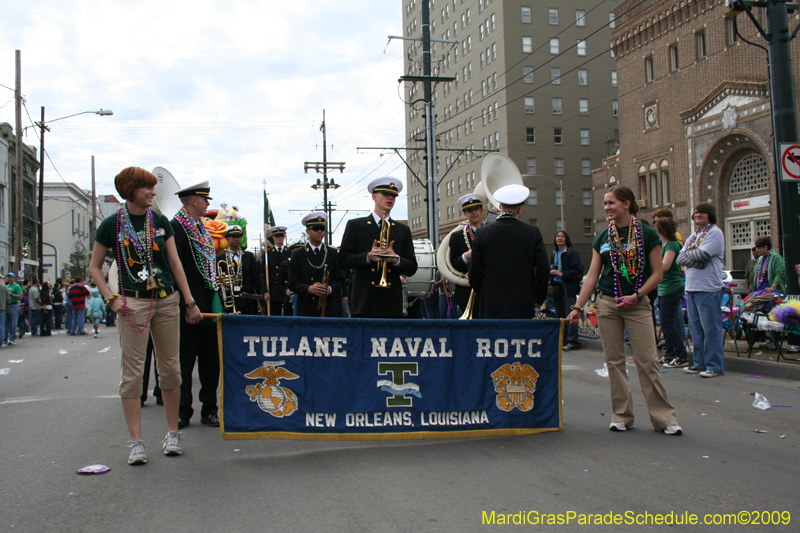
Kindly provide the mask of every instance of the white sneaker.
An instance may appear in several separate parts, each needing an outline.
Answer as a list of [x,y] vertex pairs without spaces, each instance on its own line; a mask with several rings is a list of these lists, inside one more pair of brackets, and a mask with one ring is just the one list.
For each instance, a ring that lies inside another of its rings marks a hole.
[[182,455],[182,449],[180,445],[180,440],[184,433],[176,431],[169,431],[166,435],[162,445],[164,455],[173,456]]
[[621,422],[612,422],[608,428],[612,431],[626,431],[627,429],[631,429],[633,428],[633,424],[627,425],[625,423]]
[[668,425],[662,432],[668,435],[681,435],[682,433],[682,428],[678,425]]
[[96,333],[94,333],[94,338],[97,338],[98,336],[98,334]]
[[139,465],[147,463],[146,453],[144,444],[142,440],[136,440],[134,441],[128,441],[127,446],[131,449],[128,460],[128,465]]
[[699,376],[705,378],[711,378],[719,376],[721,374],[708,370],[706,370],[699,373]]

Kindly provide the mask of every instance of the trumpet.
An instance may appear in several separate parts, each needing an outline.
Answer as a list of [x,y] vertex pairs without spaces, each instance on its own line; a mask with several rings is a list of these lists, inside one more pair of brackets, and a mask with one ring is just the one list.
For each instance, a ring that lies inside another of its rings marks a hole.
[[[386,249],[389,244],[390,230],[390,226],[386,219],[388,211],[384,211],[381,218],[382,226],[379,238],[379,245],[382,249]],[[388,260],[384,259],[380,260],[381,277],[377,287],[387,288],[391,286],[391,283],[387,281]]]
[[222,304],[228,313],[239,314],[235,306],[234,287],[234,281],[231,272],[231,267],[226,253],[226,259],[218,261],[217,265],[218,269],[218,273],[217,278],[219,283],[222,299]]

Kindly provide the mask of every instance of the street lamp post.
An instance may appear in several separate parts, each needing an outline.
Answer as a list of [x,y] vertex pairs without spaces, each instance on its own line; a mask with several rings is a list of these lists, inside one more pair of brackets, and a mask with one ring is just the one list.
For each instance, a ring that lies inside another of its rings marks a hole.
[[560,190],[560,213],[561,231],[565,231],[564,208],[564,203],[565,201],[563,187],[563,180],[557,180],[547,175],[539,174],[522,174],[522,178],[539,177],[544,177],[550,180],[558,185]]
[[[47,121],[45,121],[45,107],[41,106],[41,121],[35,123],[36,126],[40,128],[40,172],[39,181],[38,210],[39,225],[38,229],[37,256],[39,262],[38,271],[39,280],[43,280],[43,198],[44,172],[44,162],[45,156],[44,143],[45,131],[51,131],[46,124],[84,114],[96,114],[102,116],[113,115],[113,110],[101,109],[97,111],[86,111]],[[23,231],[19,227],[16,231]],[[55,265],[56,270],[58,265]]]

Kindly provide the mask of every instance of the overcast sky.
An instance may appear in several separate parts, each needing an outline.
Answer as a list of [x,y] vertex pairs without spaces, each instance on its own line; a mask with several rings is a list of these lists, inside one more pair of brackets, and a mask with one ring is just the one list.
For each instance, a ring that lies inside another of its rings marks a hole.
[[[305,161],[322,161],[322,111],[326,110],[329,161],[347,163],[345,173],[330,175],[343,187],[329,193],[338,210],[333,215],[334,243],[340,242],[345,218],[364,215],[344,210],[370,210],[373,205],[365,187],[371,179],[385,175],[405,178],[403,162],[390,152],[356,150],[365,146],[402,146],[404,142],[404,106],[397,80],[404,70],[402,41],[388,42],[387,36],[402,34],[401,6],[394,0],[188,1],[38,0],[34,2],[4,2],[0,22],[0,104],[0,121],[14,125],[14,50],[21,50],[23,93],[30,119],[23,108],[23,127],[39,120],[42,106],[46,107],[46,121],[88,110],[113,109],[114,116],[85,115],[54,122],[45,137],[46,150],[53,162],[45,164],[45,181],[70,181],[88,190],[91,186],[91,155],[96,157],[97,194],[116,194],[112,179],[125,166],[166,167],[183,187],[209,179],[215,208],[222,202],[237,206],[250,223],[250,238],[261,233],[264,180],[278,225],[288,225],[290,238],[300,237],[302,211],[322,208],[322,192],[310,189],[318,175],[303,172]],[[398,220],[408,217],[404,190],[392,215]],[[24,141],[39,148],[38,136],[29,128]]]

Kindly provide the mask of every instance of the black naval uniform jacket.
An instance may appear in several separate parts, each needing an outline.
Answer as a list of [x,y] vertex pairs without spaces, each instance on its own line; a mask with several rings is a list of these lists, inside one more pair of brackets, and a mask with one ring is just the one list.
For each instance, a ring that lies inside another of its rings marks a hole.
[[475,234],[469,266],[469,282],[478,293],[479,319],[525,319],[534,317],[536,304],[545,302],[549,277],[548,254],[540,231],[537,227],[521,222],[515,218],[502,218],[477,230]]
[[[284,246],[279,254],[275,248],[268,251],[269,286],[270,304],[282,304],[287,297],[285,293],[288,288],[287,282],[280,283],[278,279],[278,275],[281,264],[289,259],[291,255],[288,246]],[[265,269],[262,261],[259,267],[260,273],[261,286],[266,290],[266,284]]]
[[[176,248],[187,279],[187,283],[198,309],[202,313],[212,313],[212,302],[215,291],[206,287],[203,275],[198,268],[194,254],[193,247],[182,224],[173,218],[170,222],[173,228]],[[203,319],[196,325],[187,323],[185,302],[182,293],[180,299],[180,328],[187,328],[210,327],[216,328],[216,324],[210,319]]]
[[[261,289],[261,279],[262,275],[259,274],[258,263],[254,254],[246,250],[240,249],[241,261],[241,292],[256,295],[262,297],[263,293]],[[238,310],[246,314],[258,314],[258,302],[254,300],[241,298],[236,298],[235,302]],[[216,260],[218,262],[226,259],[227,250],[217,255]],[[235,272],[235,266],[231,264],[231,273]],[[240,293],[234,291],[235,295]]]
[[341,306],[338,302],[341,298],[341,289],[343,282],[342,274],[338,266],[338,255],[336,249],[327,246],[327,256],[324,262],[325,253],[323,244],[317,257],[314,256],[312,245],[307,243],[304,247],[294,251],[289,262],[289,289],[297,295],[297,316],[305,316],[320,317],[322,311],[318,309],[319,297],[308,292],[310,286],[315,283],[322,283],[324,268],[315,268],[311,265],[326,265],[329,273],[329,286],[331,290],[326,302],[326,317],[341,317]]
[[[457,271],[466,274],[468,273],[468,265],[464,261],[462,255],[470,250],[465,240],[464,226],[459,226],[458,230],[451,235],[450,240],[450,262],[453,268]],[[467,286],[455,285],[454,301],[464,311],[466,308],[472,288],[468,285]],[[469,232],[466,237],[470,239],[470,245],[472,247],[473,237],[469,237]]]
[[387,281],[390,287],[382,288],[377,286],[381,277],[381,263],[368,261],[367,256],[371,249],[374,241],[379,239],[381,229],[371,214],[366,217],[357,218],[349,221],[345,229],[339,253],[339,265],[341,269],[352,269],[350,301],[350,311],[353,316],[388,318],[403,318],[403,303],[401,275],[407,278],[414,275],[417,270],[417,263],[410,230],[406,225],[387,219],[390,225],[389,242],[394,241],[393,249],[400,258],[398,264],[389,264],[387,268]]

